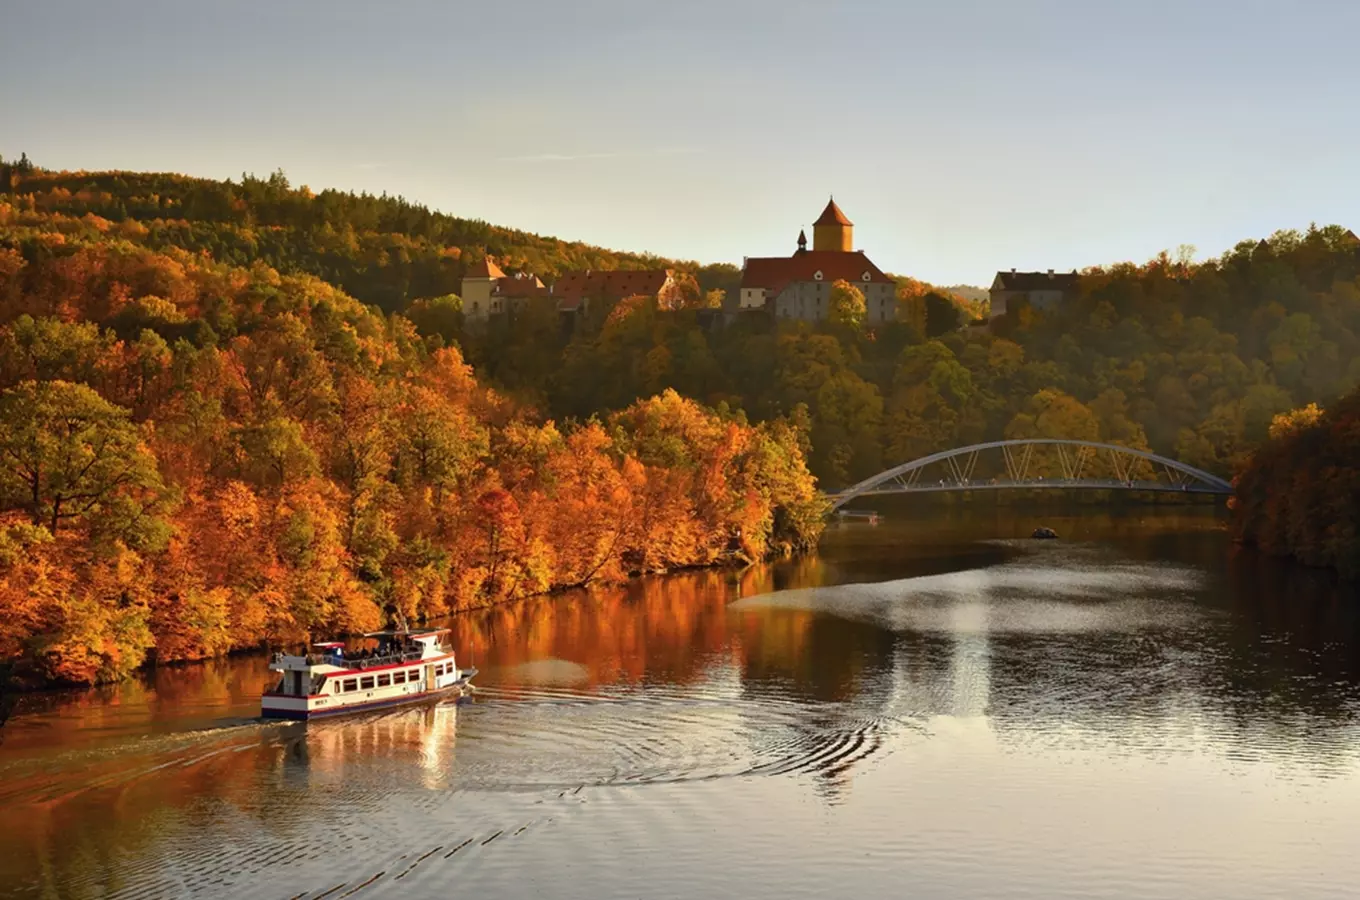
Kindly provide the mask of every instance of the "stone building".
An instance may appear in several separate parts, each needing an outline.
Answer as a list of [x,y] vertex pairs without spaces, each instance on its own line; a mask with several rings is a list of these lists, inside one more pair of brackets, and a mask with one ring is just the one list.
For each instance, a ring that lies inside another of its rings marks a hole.
[[1026,300],[1031,307],[1041,310],[1054,309],[1078,294],[1080,277],[1075,270],[1069,273],[1056,273],[1051,268],[1046,272],[1019,272],[1013,269],[1008,272],[998,272],[989,291],[990,303],[990,318],[1001,316],[1014,309],[1017,302]]
[[463,278],[462,285],[463,312],[466,320],[485,320],[493,315],[519,311],[535,300],[541,298],[545,303],[550,302],[551,290],[535,275],[528,273],[517,273],[508,277],[491,258],[487,257],[474,265]]
[[840,279],[856,286],[866,297],[866,323],[873,324],[895,320],[897,311],[896,283],[873,263],[863,251],[853,249],[853,224],[832,200],[813,224],[813,248],[808,250],[805,232],[799,232],[797,250],[789,257],[747,258],[744,263],[740,290],[736,298],[728,297],[724,308],[729,314],[763,310],[774,317],[819,321],[829,318],[830,287]]

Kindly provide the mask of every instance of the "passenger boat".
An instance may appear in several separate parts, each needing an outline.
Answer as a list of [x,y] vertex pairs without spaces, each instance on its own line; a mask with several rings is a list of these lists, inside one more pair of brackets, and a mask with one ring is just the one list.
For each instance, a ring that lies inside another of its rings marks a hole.
[[470,689],[470,681],[477,672],[476,668],[458,669],[454,652],[442,643],[446,629],[419,632],[393,631],[373,632],[363,636],[379,640],[376,651],[346,656],[342,642],[316,643],[306,655],[275,654],[268,668],[281,674],[275,687],[263,695],[261,704],[263,717],[302,720],[418,702],[461,694]]

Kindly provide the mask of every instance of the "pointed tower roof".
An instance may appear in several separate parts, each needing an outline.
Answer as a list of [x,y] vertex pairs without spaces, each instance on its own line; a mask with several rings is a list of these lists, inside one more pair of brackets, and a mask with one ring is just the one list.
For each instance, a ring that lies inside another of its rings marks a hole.
[[853,224],[845,215],[835,203],[833,198],[832,198],[819,218],[814,222],[814,226],[823,225],[837,225],[850,226]]
[[499,279],[505,277],[503,271],[499,268],[491,257],[487,256],[482,260],[472,266],[468,271],[465,277],[476,278],[486,278]]
[[806,251],[807,247],[807,239],[805,230],[801,229],[797,240],[797,244],[800,251]]

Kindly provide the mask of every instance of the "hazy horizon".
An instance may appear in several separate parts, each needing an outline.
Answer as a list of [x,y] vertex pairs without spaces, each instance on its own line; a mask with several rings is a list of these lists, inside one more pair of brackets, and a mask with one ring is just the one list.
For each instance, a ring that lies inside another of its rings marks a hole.
[[942,284],[986,285],[1000,269],[1069,269],[1148,257],[1187,243],[1207,257],[1283,228],[1360,223],[1360,187],[1350,155],[1360,124],[1347,114],[1360,66],[1346,45],[1360,21],[1360,9],[1306,1],[1287,8],[1212,0],[1189,10],[1162,0],[1128,7],[1052,0],[992,9],[986,4],[697,3],[678,13],[607,0],[587,0],[567,8],[524,0],[484,8],[466,4],[244,3],[232,8],[193,8],[152,0],[111,7],[82,0],[58,0],[12,10],[0,40],[0,153],[57,169],[170,171],[218,179],[283,170],[295,185],[398,195],[450,214],[615,249],[711,263],[787,253],[832,193],[856,226],[856,243],[884,269]]

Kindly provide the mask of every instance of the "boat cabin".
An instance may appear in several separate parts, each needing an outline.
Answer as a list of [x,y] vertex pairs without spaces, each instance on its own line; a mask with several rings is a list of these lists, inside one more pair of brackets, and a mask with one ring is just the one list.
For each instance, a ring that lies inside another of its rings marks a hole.
[[410,634],[403,632],[374,632],[363,636],[377,641],[376,647],[347,651],[342,641],[313,643],[306,654],[276,653],[269,667],[280,674],[279,682],[265,696],[267,713],[270,699],[300,701],[309,709],[314,706],[339,707],[403,700],[417,695],[445,690],[469,675],[457,668],[454,654],[441,644],[442,630]]

